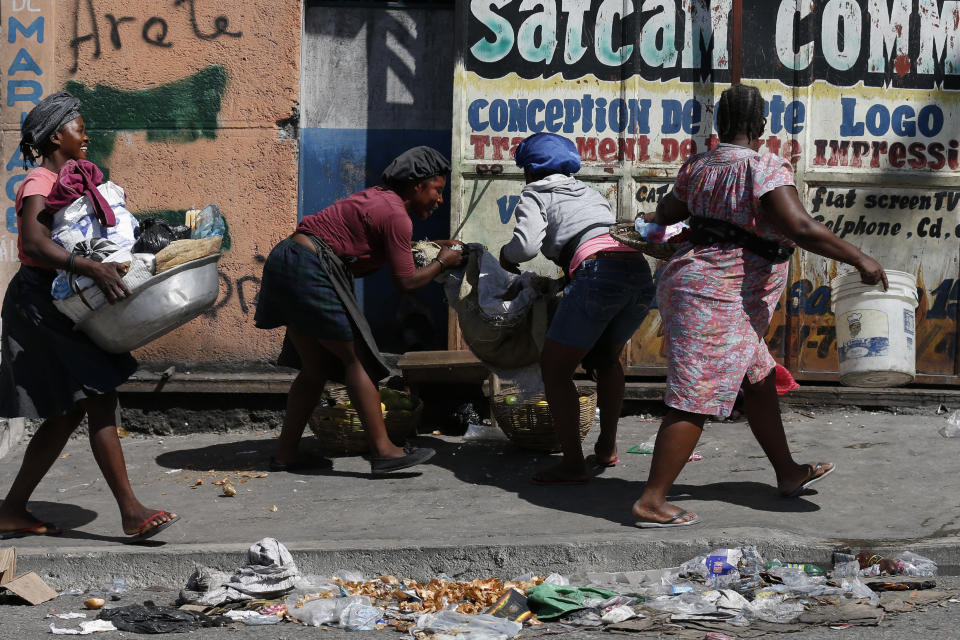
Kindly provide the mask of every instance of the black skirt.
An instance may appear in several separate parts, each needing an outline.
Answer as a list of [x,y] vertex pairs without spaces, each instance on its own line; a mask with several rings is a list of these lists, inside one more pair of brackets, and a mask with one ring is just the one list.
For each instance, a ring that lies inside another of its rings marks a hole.
[[0,417],[50,418],[67,413],[82,399],[111,392],[128,379],[137,368],[137,362],[129,353],[111,354],[101,349],[84,334],[74,329],[74,323],[54,307],[50,289],[55,271],[22,265],[7,287],[0,317]]

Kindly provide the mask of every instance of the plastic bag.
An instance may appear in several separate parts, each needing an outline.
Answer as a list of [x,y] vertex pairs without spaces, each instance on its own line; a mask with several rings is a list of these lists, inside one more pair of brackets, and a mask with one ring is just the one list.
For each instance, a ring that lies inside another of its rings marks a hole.
[[226,229],[226,224],[221,214],[219,206],[215,204],[209,204],[201,210],[194,221],[192,230],[187,237],[191,239],[197,239],[215,236],[224,236]]
[[626,620],[636,617],[636,613],[630,606],[624,605],[620,605],[611,608],[603,613],[600,620],[605,624],[617,624]]
[[904,551],[893,556],[892,560],[897,563],[902,575],[913,576],[936,576],[937,566],[931,559],[908,551]]
[[955,410],[947,419],[947,424],[938,431],[944,438],[952,438],[960,436],[960,410]]
[[751,617],[773,623],[789,623],[797,619],[804,610],[803,604],[796,600],[787,600],[784,594],[771,591],[765,591],[760,594],[751,602],[746,612]]
[[191,228],[184,226],[173,226],[162,220],[155,218],[144,218],[141,222],[137,240],[133,247],[133,252],[156,254],[175,240],[191,238]]
[[856,559],[839,563],[835,565],[832,571],[832,578],[846,578],[857,577],[860,571],[859,563]]
[[879,602],[879,596],[857,578],[851,579],[844,579],[841,584],[841,588],[845,595],[853,599],[866,599],[870,601],[871,606],[878,606]]
[[302,598],[303,594],[291,594],[285,601],[288,607],[288,615],[302,623],[314,626],[341,622],[343,612],[353,605],[371,606],[371,599],[367,596],[355,596],[336,598],[321,598],[309,601],[298,607],[297,602]]
[[152,602],[148,601],[142,604],[102,610],[97,618],[111,622],[118,630],[145,634],[178,633],[188,632],[201,627],[204,616],[198,613],[156,605]]
[[371,605],[360,602],[354,602],[344,607],[340,615],[340,625],[352,631],[366,631],[375,630],[377,623],[381,620],[383,613],[381,610]]
[[117,223],[112,227],[104,227],[97,219],[90,201],[86,196],[79,198],[69,205],[54,213],[51,229],[51,238],[66,249],[72,252],[76,244],[81,241],[102,238],[109,240],[124,249],[132,249],[137,237],[138,224],[135,217],[125,208],[125,191],[117,185],[108,181],[97,187],[113,211]]
[[441,634],[446,638],[454,639],[485,640],[500,640],[513,637],[520,633],[522,625],[516,622],[487,614],[472,615],[462,614],[452,610],[444,610],[436,613],[426,614],[419,617],[415,626],[411,631],[411,636],[418,637],[421,632],[428,637],[434,634]]

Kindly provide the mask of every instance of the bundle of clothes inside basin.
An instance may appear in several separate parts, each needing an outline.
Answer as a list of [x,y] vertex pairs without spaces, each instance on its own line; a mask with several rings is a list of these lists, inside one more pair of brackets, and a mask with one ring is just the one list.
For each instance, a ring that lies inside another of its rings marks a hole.
[[[121,263],[126,286],[133,293],[155,276],[187,262],[219,253],[226,226],[218,206],[212,203],[201,210],[187,210],[183,225],[173,225],[156,218],[145,218],[139,221],[127,210],[125,191],[113,182],[106,180],[98,167],[87,160],[71,160],[61,169],[56,183],[47,199],[47,211],[50,218],[51,238],[70,252],[95,261]],[[108,302],[106,297],[90,278],[58,269],[58,274],[50,287],[56,308],[77,323]]]

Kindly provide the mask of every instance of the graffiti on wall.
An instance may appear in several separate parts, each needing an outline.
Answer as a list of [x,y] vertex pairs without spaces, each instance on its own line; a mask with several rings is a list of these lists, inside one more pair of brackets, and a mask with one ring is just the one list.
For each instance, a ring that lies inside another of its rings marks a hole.
[[216,139],[222,101],[227,85],[227,69],[217,65],[211,65],[188,77],[150,89],[126,91],[103,85],[89,87],[76,81],[68,81],[65,88],[82,101],[81,111],[91,139],[88,150],[89,159],[103,168],[106,174],[109,169],[109,158],[113,151],[117,133],[123,131],[146,131],[147,142],[184,143],[204,138]]
[[201,26],[197,13],[196,0],[173,0],[168,4],[172,15],[154,15],[143,19],[132,16],[117,16],[112,13],[102,13],[97,10],[94,0],[75,0],[72,15],[73,36],[69,43],[74,59],[69,73],[76,73],[80,63],[81,48],[89,48],[91,58],[97,59],[101,57],[105,36],[114,50],[121,50],[126,38],[138,37],[146,44],[161,48],[172,48],[176,44],[169,38],[169,20],[174,12],[182,19],[181,8],[186,9],[192,35],[201,40],[213,40],[223,36],[234,38],[242,37],[242,31],[232,30],[228,16],[221,15],[214,17],[211,26]]

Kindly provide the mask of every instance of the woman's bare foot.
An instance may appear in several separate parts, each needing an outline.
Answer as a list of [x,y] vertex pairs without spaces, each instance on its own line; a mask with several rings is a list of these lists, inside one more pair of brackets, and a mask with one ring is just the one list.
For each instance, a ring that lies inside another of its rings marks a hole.
[[597,465],[609,467],[615,466],[618,461],[618,454],[615,436],[608,438],[601,434],[594,447],[595,456],[594,459]]
[[639,500],[634,503],[632,510],[633,516],[640,522],[658,524],[672,526],[679,526],[697,521],[699,518],[696,513],[690,512],[669,503],[664,502],[656,506],[645,505]]
[[51,523],[42,521],[33,516],[30,512],[25,510],[13,512],[9,512],[0,507],[0,535],[6,534],[21,533],[28,535],[59,535],[62,531]]
[[155,509],[151,509],[141,506],[139,508],[122,516],[123,530],[126,535],[142,537],[161,526],[167,523],[171,523],[178,518],[177,514]]

